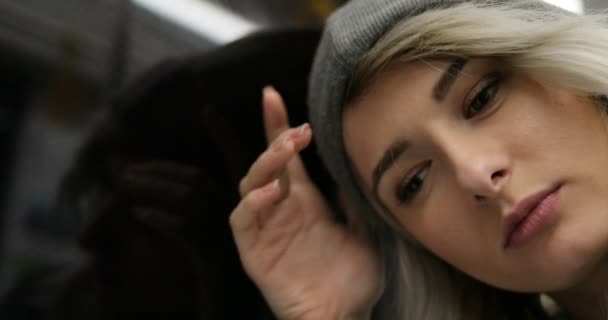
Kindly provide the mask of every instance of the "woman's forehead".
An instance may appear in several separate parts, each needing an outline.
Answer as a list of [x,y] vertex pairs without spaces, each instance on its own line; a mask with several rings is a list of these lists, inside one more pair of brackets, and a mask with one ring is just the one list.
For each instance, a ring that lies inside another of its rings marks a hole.
[[383,122],[395,120],[395,115],[391,112],[398,112],[414,104],[424,104],[429,103],[433,95],[433,88],[440,76],[449,66],[449,61],[438,61],[418,61],[389,66],[372,80],[362,93],[345,108],[343,120],[346,122],[345,127],[349,128],[349,123],[353,122],[362,129],[361,124],[378,124]]
[[[384,97],[391,96],[396,94],[401,95],[408,93],[412,96],[416,96],[424,92],[425,87],[429,93],[434,84],[432,80],[436,80],[438,76],[446,70],[454,60],[442,59],[433,59],[431,60],[421,60],[406,62],[402,62],[396,61],[387,65],[383,70],[367,81],[365,88],[361,91],[360,95],[349,104],[346,108],[361,107],[369,103],[375,103],[378,98],[378,94]],[[418,93],[413,95],[410,91]]]

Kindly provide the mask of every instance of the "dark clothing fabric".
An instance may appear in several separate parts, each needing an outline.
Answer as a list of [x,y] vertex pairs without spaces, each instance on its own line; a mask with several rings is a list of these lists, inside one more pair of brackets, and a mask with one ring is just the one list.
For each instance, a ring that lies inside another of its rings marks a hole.
[[[83,246],[92,256],[91,264],[70,281],[51,312],[56,319],[112,319],[155,314],[184,319],[273,319],[262,297],[242,269],[228,223],[230,213],[239,201],[238,182],[266,145],[262,122],[261,93],[264,85],[273,85],[282,93],[288,107],[291,124],[298,124],[307,121],[306,98],[308,73],[319,36],[318,30],[278,31],[256,34],[203,55],[167,61],[142,76],[113,100],[111,112],[80,152],[74,168],[66,178],[60,203],[74,212],[88,226],[82,237]],[[330,180],[316,156],[314,146],[303,152],[303,158],[312,178],[329,198],[333,193]]]

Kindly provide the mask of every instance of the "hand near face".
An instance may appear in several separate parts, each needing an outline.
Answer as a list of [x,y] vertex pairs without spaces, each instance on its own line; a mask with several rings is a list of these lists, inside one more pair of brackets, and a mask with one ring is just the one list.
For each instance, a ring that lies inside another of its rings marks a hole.
[[240,183],[241,201],[231,214],[230,223],[244,268],[259,288],[278,319],[364,319],[370,317],[372,308],[382,290],[382,280],[377,258],[361,227],[355,226],[356,218],[354,210],[348,210],[350,225],[346,226],[333,221],[330,209],[308,176],[298,155],[310,142],[312,137],[310,127],[306,124],[297,128],[289,128],[286,111],[281,97],[274,89],[268,88],[264,90],[264,121],[269,147],[255,162]]

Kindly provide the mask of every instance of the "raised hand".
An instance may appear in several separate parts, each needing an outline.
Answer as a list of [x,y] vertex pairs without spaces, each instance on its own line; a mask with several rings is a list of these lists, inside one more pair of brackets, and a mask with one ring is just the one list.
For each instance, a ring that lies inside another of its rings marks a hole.
[[369,319],[372,309],[382,290],[382,279],[377,257],[361,226],[356,225],[356,212],[351,208],[347,212],[351,225],[342,225],[332,220],[332,213],[315,186],[308,177],[298,155],[301,150],[308,146],[312,138],[310,126],[306,123],[297,128],[289,128],[285,107],[279,93],[267,87],[264,91],[264,121],[269,147],[255,162],[240,183],[241,201],[231,214],[230,222],[241,259],[246,271],[259,288],[277,317],[283,320],[322,319]]

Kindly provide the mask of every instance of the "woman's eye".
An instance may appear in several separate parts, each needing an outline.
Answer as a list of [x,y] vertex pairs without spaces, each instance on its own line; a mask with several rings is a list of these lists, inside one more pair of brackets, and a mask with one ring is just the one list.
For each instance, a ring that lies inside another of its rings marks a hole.
[[488,84],[466,105],[464,109],[464,115],[465,119],[469,119],[482,112],[489,106],[493,103],[499,89],[502,77],[494,77],[494,79]]
[[411,201],[417,194],[422,188],[425,180],[429,172],[430,166],[430,161],[424,164],[422,168],[417,171],[413,176],[407,179],[402,183],[397,186],[396,195],[397,199],[399,203],[407,203]]

